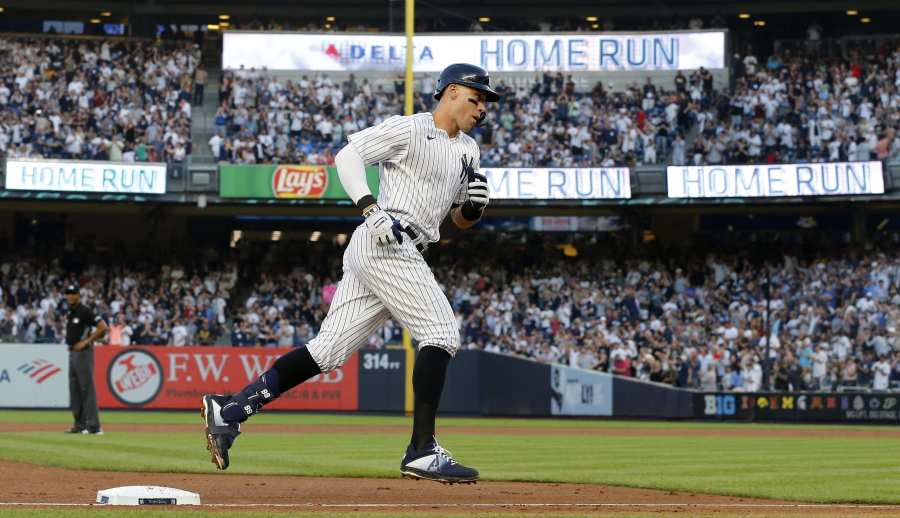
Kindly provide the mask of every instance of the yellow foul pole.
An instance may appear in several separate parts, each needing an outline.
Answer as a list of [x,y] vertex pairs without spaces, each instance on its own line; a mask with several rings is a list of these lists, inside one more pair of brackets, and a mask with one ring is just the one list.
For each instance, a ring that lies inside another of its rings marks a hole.
[[[405,22],[406,50],[404,96],[405,100],[404,107],[404,115],[413,115],[413,69],[414,51],[413,46],[414,24],[414,10],[415,0],[405,0]],[[413,411],[414,396],[412,382],[413,367],[415,360],[415,353],[409,329],[403,328],[403,344],[406,352],[405,387],[405,401],[404,408],[407,415],[411,415]]]
[[414,10],[415,0],[405,0],[405,24],[406,46],[405,79],[404,98],[405,96],[404,115],[413,115],[413,65],[414,53],[413,46],[414,24]]

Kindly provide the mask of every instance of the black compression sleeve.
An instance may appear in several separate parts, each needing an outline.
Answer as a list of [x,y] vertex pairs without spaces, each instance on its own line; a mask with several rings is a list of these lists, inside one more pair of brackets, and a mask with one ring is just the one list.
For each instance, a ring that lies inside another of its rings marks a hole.
[[469,221],[475,221],[479,220],[482,216],[483,209],[478,208],[473,204],[467,201],[460,207],[460,212],[463,217],[464,218]]

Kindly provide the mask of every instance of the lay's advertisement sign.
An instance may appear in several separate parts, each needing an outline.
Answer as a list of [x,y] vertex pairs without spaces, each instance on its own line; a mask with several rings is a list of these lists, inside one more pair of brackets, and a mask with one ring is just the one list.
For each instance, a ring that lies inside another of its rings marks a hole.
[[327,169],[322,166],[279,166],[275,171],[273,177],[273,194],[278,198],[321,198],[327,190],[329,182],[329,175]]
[[[224,165],[219,168],[220,184],[219,193],[222,198],[239,198],[297,200],[345,200],[349,198],[340,181],[335,167],[322,165]],[[376,196],[378,191],[378,167],[367,167],[367,178],[370,189]]]

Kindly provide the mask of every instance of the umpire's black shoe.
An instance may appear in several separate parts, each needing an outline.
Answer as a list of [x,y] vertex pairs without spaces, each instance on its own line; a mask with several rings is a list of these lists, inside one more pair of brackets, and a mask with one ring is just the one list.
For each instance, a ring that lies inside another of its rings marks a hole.
[[203,395],[201,414],[204,420],[207,448],[211,455],[211,461],[221,470],[225,470],[229,465],[229,458],[228,451],[235,439],[240,433],[240,423],[226,423],[221,416],[221,407],[225,405],[229,398],[221,395]]
[[84,434],[88,433],[87,430],[73,426],[69,429],[65,430],[64,433],[71,434]]
[[408,448],[405,456],[402,461],[400,470],[402,475],[410,478],[431,480],[449,484],[456,483],[475,483],[479,477],[478,471],[460,464],[454,460],[450,452],[442,448],[434,439],[425,449],[415,450],[412,443]]

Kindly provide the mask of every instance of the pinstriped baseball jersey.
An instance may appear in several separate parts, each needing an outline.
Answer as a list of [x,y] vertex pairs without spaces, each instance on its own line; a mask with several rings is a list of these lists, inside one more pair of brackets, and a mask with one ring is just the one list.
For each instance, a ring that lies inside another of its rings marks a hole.
[[[424,258],[411,239],[383,246],[376,244],[364,222],[354,232],[343,256],[343,275],[318,335],[306,347],[323,372],[337,369],[364,343],[367,337],[392,316],[409,330],[420,346],[436,346],[454,356],[460,345],[458,325],[450,305]],[[474,139],[461,132],[452,140],[445,131],[435,127],[431,112],[410,116],[394,116],[378,125],[348,136],[349,140],[366,164],[381,163],[378,205],[394,217],[412,226],[430,242],[439,240],[439,226],[452,206],[465,201],[468,179],[463,166],[471,161],[476,168],[480,152]]]
[[438,284],[430,268],[413,243],[407,239],[401,244],[381,246],[372,238],[366,225],[362,224],[356,229],[344,253],[343,262],[344,273],[318,335],[306,347],[323,372],[338,368],[365,342],[367,337],[392,316],[409,330],[420,346],[433,346],[441,348],[454,356],[460,345],[458,325],[448,300]]
[[446,132],[436,127],[431,113],[426,112],[408,116],[394,116],[377,125],[350,135],[348,139],[367,165],[380,163],[378,204],[385,211],[415,227],[424,234],[430,243],[439,240],[439,226],[452,206],[464,202],[467,182],[461,163],[474,159],[474,168],[478,169],[480,153],[477,143],[467,134],[460,132],[452,139]]

